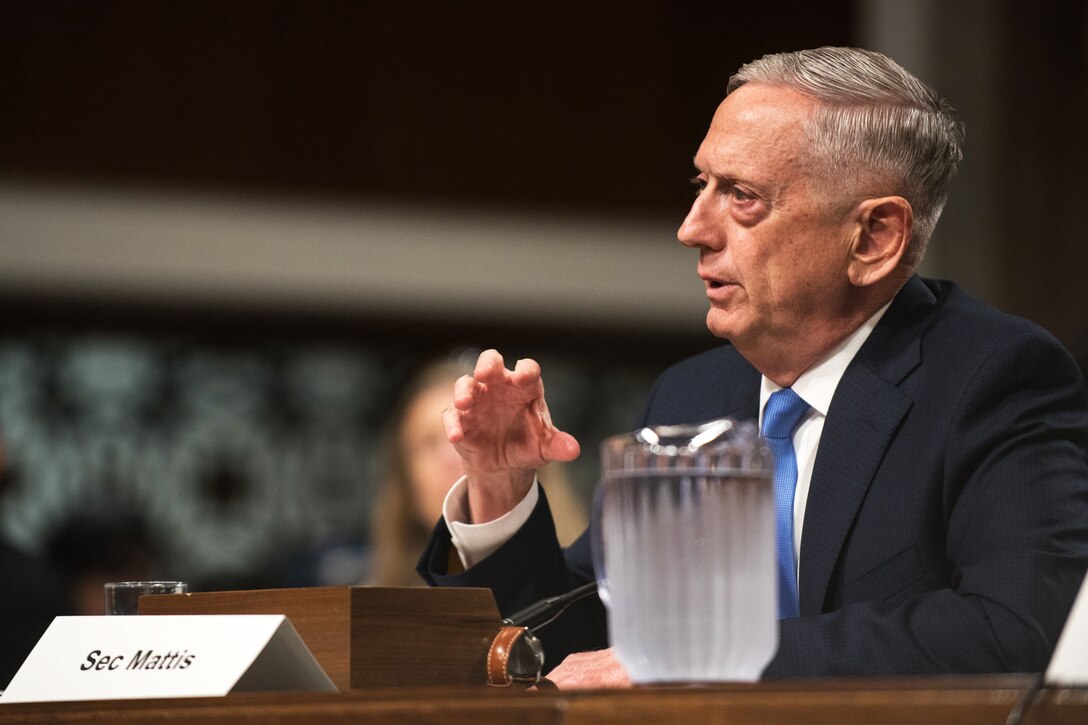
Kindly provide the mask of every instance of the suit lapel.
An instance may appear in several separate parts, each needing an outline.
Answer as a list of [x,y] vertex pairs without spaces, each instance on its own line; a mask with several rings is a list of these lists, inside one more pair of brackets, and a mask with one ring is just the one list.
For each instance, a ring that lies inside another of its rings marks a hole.
[[759,407],[760,379],[757,372],[755,385],[746,385],[741,387],[741,391],[734,400],[728,415],[740,421],[758,421],[759,413]]
[[935,301],[934,294],[915,276],[907,283],[844,374],[836,390],[829,408],[814,465],[806,509],[800,555],[799,603],[802,616],[822,612],[830,580],[844,543],[862,502],[900,423],[912,405],[912,400],[896,386],[920,363],[920,335]]

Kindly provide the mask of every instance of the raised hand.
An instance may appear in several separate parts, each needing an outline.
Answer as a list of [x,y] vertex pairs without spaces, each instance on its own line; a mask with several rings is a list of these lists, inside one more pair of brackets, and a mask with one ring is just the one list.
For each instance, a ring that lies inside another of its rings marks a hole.
[[532,484],[535,469],[552,460],[569,461],[579,456],[580,448],[574,437],[553,426],[545,400],[540,368],[534,360],[519,360],[513,370],[506,369],[501,355],[496,350],[487,350],[480,355],[473,374],[459,379],[455,384],[453,406],[445,411],[443,417],[447,437],[462,457],[468,481],[468,499],[472,523],[485,523],[506,514],[524,498]]

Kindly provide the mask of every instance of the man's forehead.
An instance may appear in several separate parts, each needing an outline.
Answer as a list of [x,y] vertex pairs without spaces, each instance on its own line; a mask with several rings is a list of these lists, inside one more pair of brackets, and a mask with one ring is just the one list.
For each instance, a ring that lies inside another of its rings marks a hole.
[[725,108],[735,109],[735,113],[764,114],[771,113],[791,117],[803,117],[808,114],[818,105],[818,101],[814,98],[786,85],[752,81],[744,84],[725,97],[719,105],[718,110]]
[[695,159],[696,166],[706,172],[733,175],[744,172],[758,176],[774,175],[783,170],[783,165],[793,165],[805,151],[803,123],[815,107],[813,100],[788,88],[763,84],[749,83],[734,91],[719,105]]

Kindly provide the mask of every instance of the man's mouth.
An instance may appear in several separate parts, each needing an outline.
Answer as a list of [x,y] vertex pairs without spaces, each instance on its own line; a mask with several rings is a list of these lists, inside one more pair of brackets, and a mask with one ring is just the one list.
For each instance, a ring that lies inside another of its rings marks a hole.
[[699,275],[708,289],[718,289],[736,284],[732,281],[701,274]]
[[705,285],[707,297],[712,304],[727,304],[731,302],[735,291],[738,287],[737,283],[731,279],[715,277],[707,275],[699,274]]

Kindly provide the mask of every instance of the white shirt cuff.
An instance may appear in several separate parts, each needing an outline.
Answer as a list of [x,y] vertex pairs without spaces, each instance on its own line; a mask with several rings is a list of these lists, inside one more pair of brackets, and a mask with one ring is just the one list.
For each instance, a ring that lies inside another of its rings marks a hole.
[[465,523],[468,508],[466,479],[463,475],[449,490],[443,504],[443,515],[455,546],[463,565],[467,569],[486,558],[511,538],[528,520],[539,499],[539,488],[536,478],[524,499],[513,509],[497,519],[483,524],[473,524]]

